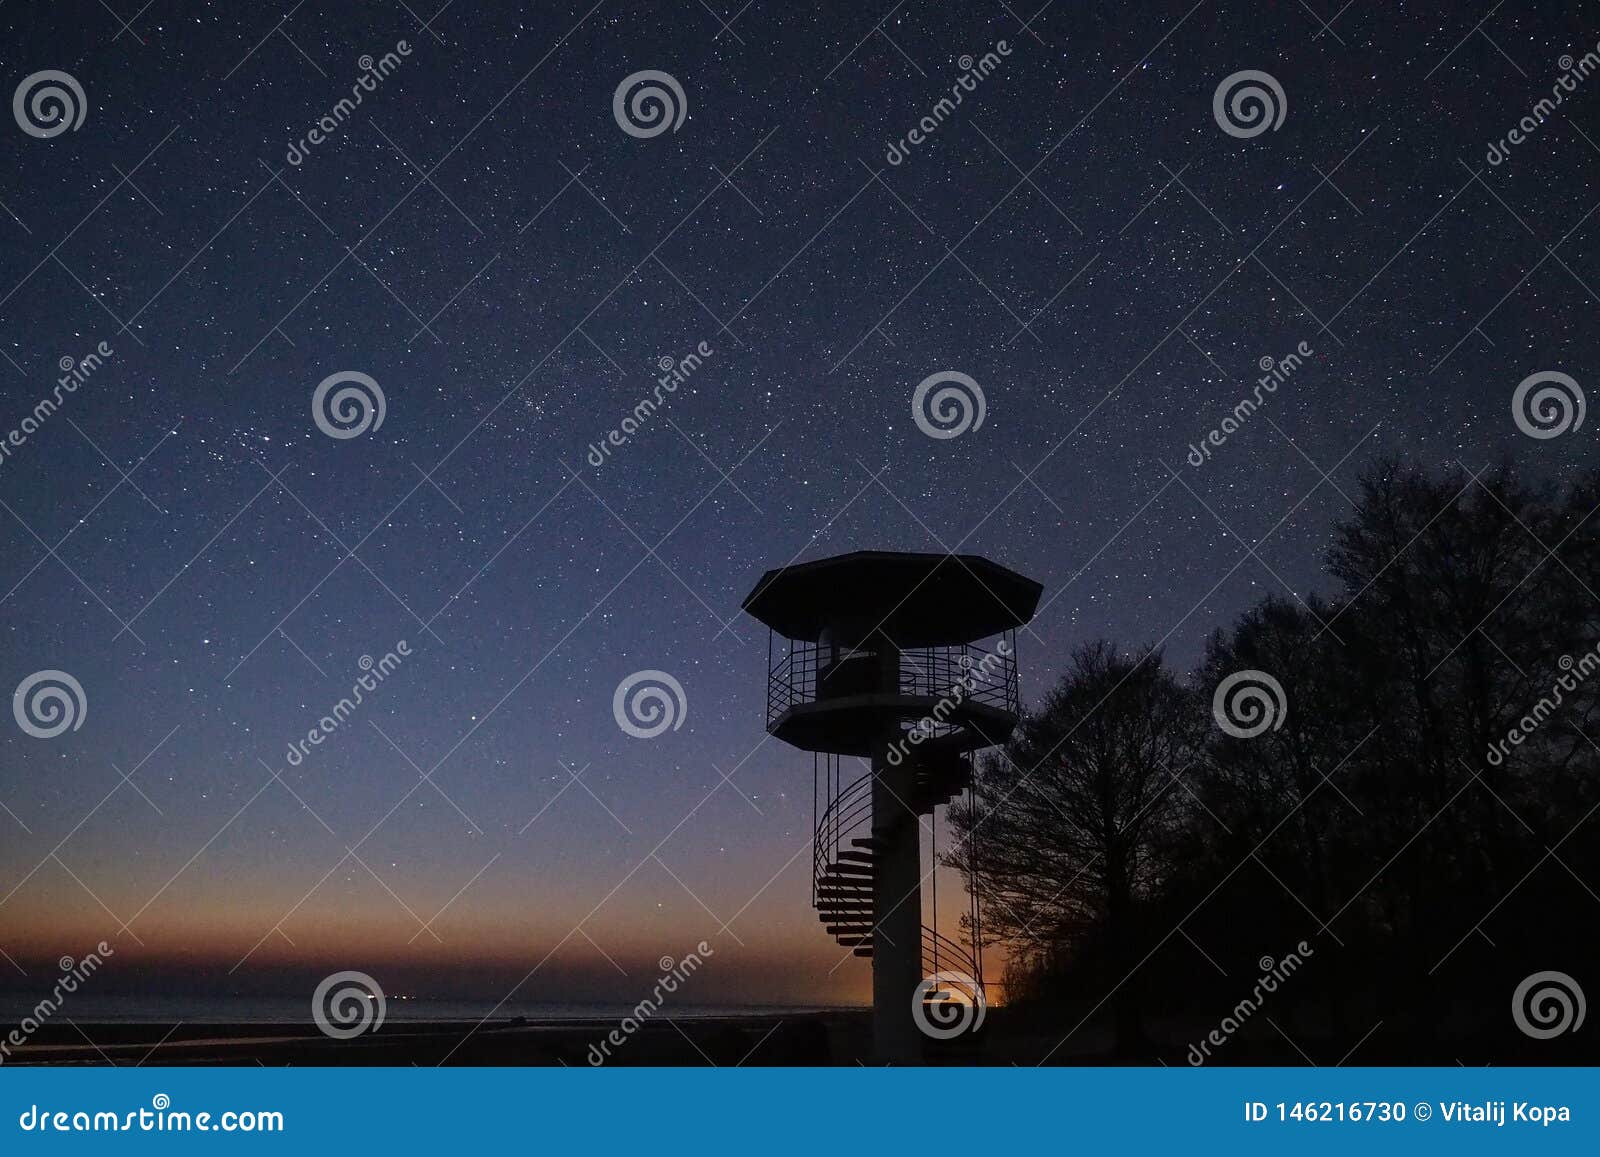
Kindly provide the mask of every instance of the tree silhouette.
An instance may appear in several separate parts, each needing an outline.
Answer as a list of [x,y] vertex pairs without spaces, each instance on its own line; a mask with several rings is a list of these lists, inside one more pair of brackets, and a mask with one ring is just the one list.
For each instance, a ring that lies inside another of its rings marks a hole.
[[[1385,460],[1367,469],[1326,555],[1334,595],[1265,599],[1209,639],[1198,670],[1180,682],[1150,649],[1128,653],[1105,641],[1079,646],[1039,710],[1026,713],[1009,743],[983,763],[968,801],[949,810],[957,847],[949,857],[984,903],[984,936],[1011,949],[1008,997],[1085,1016],[1110,1000],[1122,1049],[1147,1060],[1176,1050],[1174,1039],[1143,1045],[1153,1006],[1167,1025],[1228,1009],[1261,960],[1314,941],[1314,963],[1275,999],[1273,1026],[1230,1046],[1229,1060],[1276,1059],[1286,1040],[1326,1041],[1331,1061],[1361,1043],[1369,1060],[1521,1059],[1532,1045],[1506,1014],[1508,995],[1526,975],[1553,968],[1575,973],[1594,958],[1600,840],[1600,471],[1561,489],[1528,484],[1512,469],[1430,471]],[[1263,671],[1282,687],[1284,709],[1268,728],[1246,739],[1227,733],[1213,718],[1213,693],[1230,674]],[[1533,1055],[1540,1062],[1587,1055],[1577,1037]]]
[[[1111,974],[1127,975],[1138,958],[1140,900],[1160,884],[1165,865],[1151,853],[1173,816],[1174,780],[1195,756],[1199,734],[1191,701],[1153,650],[1127,655],[1108,642],[1087,643],[1072,654],[1066,673],[1039,711],[1025,714],[1009,743],[981,766],[970,802],[951,806],[948,816],[959,842],[950,860],[972,880],[986,905],[986,932],[1026,957],[1049,952],[1092,931]],[[1121,984],[1114,990],[1118,1038],[1126,1048],[1142,1037],[1137,984]]]

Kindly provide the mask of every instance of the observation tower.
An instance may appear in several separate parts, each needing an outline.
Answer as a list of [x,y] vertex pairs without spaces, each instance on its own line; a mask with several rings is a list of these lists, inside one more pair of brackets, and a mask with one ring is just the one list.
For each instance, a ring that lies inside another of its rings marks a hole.
[[1006,741],[1020,714],[1014,632],[1034,616],[1041,585],[985,558],[970,555],[860,551],[767,571],[741,606],[770,629],[766,721],[768,733],[814,755],[813,902],[827,931],[858,956],[872,958],[874,1051],[880,1063],[920,1063],[928,1024],[923,1003],[947,999],[933,974],[956,972],[971,978],[974,999],[982,1000],[981,915],[972,897],[970,946],[937,932],[935,873],[933,926],[923,925],[921,818],[928,815],[932,844],[937,808],[972,787],[972,753]]

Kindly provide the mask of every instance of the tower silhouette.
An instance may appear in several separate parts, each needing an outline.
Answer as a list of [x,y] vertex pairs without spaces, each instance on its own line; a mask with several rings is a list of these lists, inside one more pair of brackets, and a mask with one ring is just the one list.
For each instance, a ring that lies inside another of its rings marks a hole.
[[[814,755],[813,902],[828,932],[857,955],[872,958],[874,1054],[881,1063],[918,1063],[924,1056],[917,1007],[927,999],[939,1000],[946,975],[963,973],[982,1000],[981,938],[975,897],[967,946],[923,924],[921,818],[928,815],[931,841],[936,809],[972,786],[972,752],[1006,741],[1019,716],[1015,629],[1032,619],[1042,586],[982,557],[967,555],[860,551],[767,571],[742,606],[770,629],[766,721],[768,733]],[[852,777],[843,759],[869,760],[866,773]]]

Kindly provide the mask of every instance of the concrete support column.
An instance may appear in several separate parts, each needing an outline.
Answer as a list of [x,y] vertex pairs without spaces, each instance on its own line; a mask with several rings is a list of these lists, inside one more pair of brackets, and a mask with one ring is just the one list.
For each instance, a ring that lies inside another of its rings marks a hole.
[[924,1038],[912,1017],[913,997],[922,977],[921,953],[920,846],[918,818],[901,802],[909,797],[909,766],[890,767],[879,751],[874,757],[872,834],[875,844],[873,971],[873,1015],[875,1055],[878,1062],[898,1065],[921,1064]]
[[[872,759],[872,836],[875,844],[873,969],[874,1031],[875,1059],[882,1064],[909,1065],[922,1063],[924,1038],[912,1016],[913,998],[922,978],[920,824],[908,804],[912,803],[912,766],[908,760],[892,766],[887,757],[890,745],[902,737],[899,725],[891,725],[874,748]],[[891,650],[884,658],[883,678],[886,689],[898,689],[899,655]]]

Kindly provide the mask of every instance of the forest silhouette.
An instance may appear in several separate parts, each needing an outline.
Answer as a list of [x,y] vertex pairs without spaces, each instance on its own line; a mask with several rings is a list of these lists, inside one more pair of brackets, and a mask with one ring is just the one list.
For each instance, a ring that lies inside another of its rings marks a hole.
[[[1600,531],[1600,470],[1565,486],[1531,482],[1508,464],[1474,474],[1385,460],[1366,470],[1326,554],[1331,594],[1266,598],[1210,638],[1197,671],[1182,676],[1157,649],[1096,640],[1043,664],[1060,677],[1006,743],[981,760],[971,797],[949,808],[957,843],[946,856],[982,899],[981,940],[1009,950],[1006,1001],[1032,1020],[1065,1030],[1102,1016],[1114,1027],[1115,1055],[1139,1063],[1329,1063],[1382,1063],[1593,1062],[1593,1031],[1540,1038],[1520,1028],[1512,998],[1525,978],[1549,970],[1593,979],[1600,897],[1587,882],[1600,877]],[[1238,671],[1265,673],[1281,687],[1281,700],[1250,703],[1258,733],[1243,738],[1220,725],[1217,688]],[[1194,1050],[1223,1020],[1222,1045]]]

